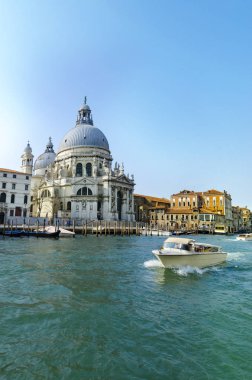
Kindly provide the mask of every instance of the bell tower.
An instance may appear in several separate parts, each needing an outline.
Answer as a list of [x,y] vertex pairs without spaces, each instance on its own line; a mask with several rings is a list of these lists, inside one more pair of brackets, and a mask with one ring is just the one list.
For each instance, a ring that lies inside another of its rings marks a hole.
[[22,161],[21,170],[23,173],[32,174],[33,164],[33,159],[34,157],[32,153],[32,149],[30,145],[29,140],[25,149],[21,157]]

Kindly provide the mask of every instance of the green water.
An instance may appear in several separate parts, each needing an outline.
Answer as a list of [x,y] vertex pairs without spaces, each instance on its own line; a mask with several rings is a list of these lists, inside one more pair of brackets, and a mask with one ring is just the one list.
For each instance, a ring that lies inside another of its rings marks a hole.
[[229,253],[227,263],[215,268],[203,270],[188,268],[172,271],[159,267],[151,252],[162,244],[163,237],[77,237],[73,239],[46,240],[33,238],[0,238],[0,379],[25,379],[29,380],[56,379],[94,379],[98,380],[143,379],[201,380],[208,379],[252,379],[252,242],[235,241],[234,237],[199,236],[199,240],[221,245]]

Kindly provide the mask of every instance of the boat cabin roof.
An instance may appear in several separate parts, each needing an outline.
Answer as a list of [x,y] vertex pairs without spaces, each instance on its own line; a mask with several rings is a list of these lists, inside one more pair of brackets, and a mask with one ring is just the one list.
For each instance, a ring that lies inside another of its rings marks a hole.
[[187,245],[188,244],[194,244],[195,246],[208,247],[212,247],[219,248],[219,246],[214,245],[201,242],[197,242],[193,239],[183,238],[174,237],[170,237],[166,239],[164,243],[170,243],[183,244]]
[[166,239],[165,242],[168,242],[182,244],[191,244],[195,242],[195,240],[186,238],[185,238],[170,237]]

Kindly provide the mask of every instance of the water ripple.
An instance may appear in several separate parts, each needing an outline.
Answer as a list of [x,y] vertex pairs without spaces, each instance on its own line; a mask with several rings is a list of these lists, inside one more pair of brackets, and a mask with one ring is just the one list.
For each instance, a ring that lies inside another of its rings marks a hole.
[[109,380],[116,379],[152,380],[157,379],[188,380],[216,379],[227,380],[240,378],[249,379],[252,371],[251,358],[252,352],[250,339],[252,331],[251,326],[252,257],[249,244],[235,243],[228,238],[204,237],[199,238],[222,246],[229,253],[227,263],[222,266],[202,270],[188,267],[171,270],[164,269],[158,261],[153,259],[152,250],[160,246],[160,239],[153,237],[120,237],[88,238],[78,237],[74,240],[45,241],[29,239],[14,241],[0,240],[0,378],[4,380],[73,379]]

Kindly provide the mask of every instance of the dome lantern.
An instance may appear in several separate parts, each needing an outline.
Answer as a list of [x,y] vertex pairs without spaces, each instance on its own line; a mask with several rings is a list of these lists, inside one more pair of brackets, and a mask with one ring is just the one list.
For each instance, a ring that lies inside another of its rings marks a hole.
[[76,126],[82,124],[86,124],[93,125],[93,121],[90,107],[88,106],[86,102],[87,102],[87,98],[85,95],[84,100],[84,102],[79,111],[78,112],[77,120],[76,122]]
[[53,145],[51,137],[49,137],[49,140],[47,146],[46,144],[46,148],[45,153],[55,153],[53,149]]

